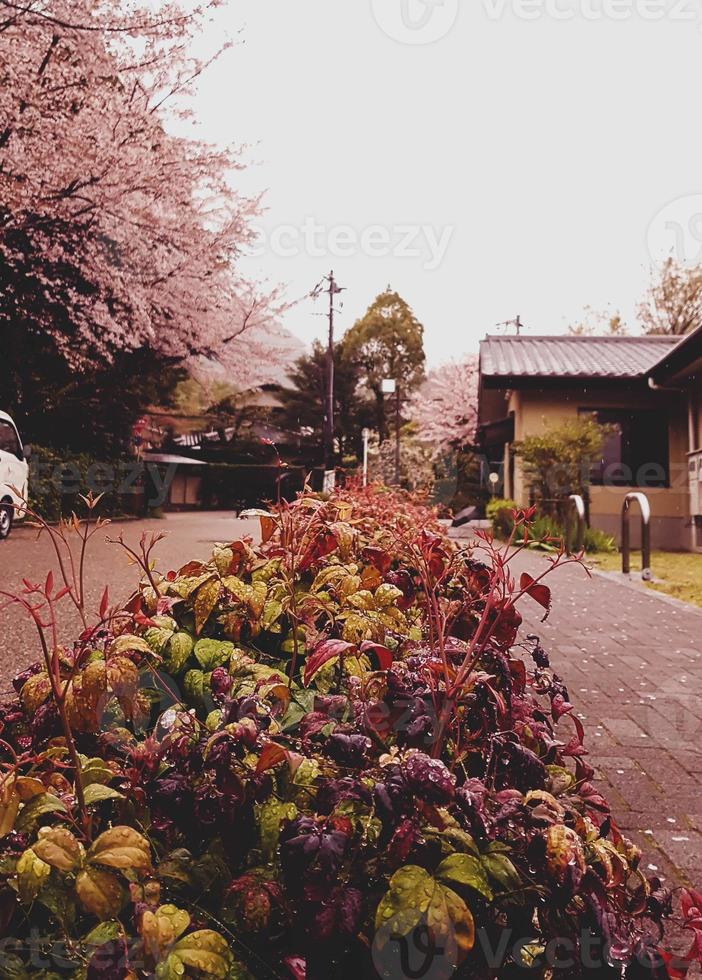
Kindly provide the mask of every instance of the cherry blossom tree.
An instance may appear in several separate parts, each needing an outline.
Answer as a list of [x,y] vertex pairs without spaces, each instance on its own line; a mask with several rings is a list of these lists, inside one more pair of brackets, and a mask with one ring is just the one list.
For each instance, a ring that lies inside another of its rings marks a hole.
[[[186,114],[188,93],[207,64],[190,56],[191,43],[220,0],[166,3],[147,6],[119,0],[0,0],[0,333],[8,385],[33,343],[79,372],[108,364],[119,353],[148,349],[172,362],[203,356],[224,362],[234,382],[246,381],[265,350],[266,329],[273,321],[281,299],[244,280],[238,271],[240,254],[252,237],[251,223],[260,203],[237,193],[231,182],[242,165],[240,149],[222,149],[169,133],[167,113]],[[247,345],[249,333],[259,338]]]
[[472,355],[459,362],[448,362],[430,371],[426,380],[410,401],[409,416],[417,426],[419,439],[433,447],[435,457],[457,449],[462,449],[473,444],[476,432],[478,405],[478,355]]

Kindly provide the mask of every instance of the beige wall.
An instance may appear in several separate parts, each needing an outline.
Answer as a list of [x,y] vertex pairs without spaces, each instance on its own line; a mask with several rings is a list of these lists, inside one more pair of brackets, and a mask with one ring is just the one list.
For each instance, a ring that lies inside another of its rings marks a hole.
[[[568,388],[545,390],[524,390],[505,393],[506,412],[515,412],[515,441],[543,432],[548,428],[577,416],[581,408],[613,408],[622,407],[660,410],[669,414],[670,488],[650,488],[645,491],[650,502],[654,521],[654,547],[664,545],[675,548],[689,547],[689,501],[687,467],[688,435],[686,406],[680,397],[664,392],[646,392],[634,393],[623,385],[618,391]],[[591,524],[613,534],[618,534],[621,510],[624,498],[631,487],[591,487]],[[506,487],[520,504],[528,504],[528,491],[519,462],[515,460],[515,487]],[[508,450],[505,455],[506,473],[508,460]]]

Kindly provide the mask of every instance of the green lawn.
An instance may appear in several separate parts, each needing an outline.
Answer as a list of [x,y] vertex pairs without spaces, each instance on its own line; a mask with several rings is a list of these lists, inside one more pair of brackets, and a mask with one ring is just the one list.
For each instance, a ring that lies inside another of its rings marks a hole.
[[[651,588],[692,604],[702,607],[702,554],[669,552],[656,551],[652,556],[652,569],[656,582],[647,584]],[[599,554],[587,557],[593,566],[604,571],[621,571],[621,554]],[[632,553],[632,576],[641,571],[640,553]]]

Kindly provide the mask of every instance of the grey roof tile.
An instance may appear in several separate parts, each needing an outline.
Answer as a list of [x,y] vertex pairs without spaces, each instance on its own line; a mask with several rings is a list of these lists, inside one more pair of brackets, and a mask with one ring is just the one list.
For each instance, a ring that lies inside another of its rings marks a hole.
[[645,376],[664,354],[666,348],[675,344],[680,338],[664,336],[610,337],[590,336],[555,335],[551,336],[488,336],[481,343],[479,351],[482,377],[507,378],[636,378]]

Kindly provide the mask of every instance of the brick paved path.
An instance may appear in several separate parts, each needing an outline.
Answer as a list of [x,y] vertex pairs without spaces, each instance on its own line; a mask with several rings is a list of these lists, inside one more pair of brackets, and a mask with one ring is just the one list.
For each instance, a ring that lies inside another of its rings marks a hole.
[[[583,569],[570,565],[549,576],[555,605],[547,622],[540,624],[541,608],[526,596],[521,609],[527,631],[539,634],[556,670],[565,680],[577,713],[584,723],[591,762],[622,829],[645,850],[645,867],[666,879],[669,884],[702,883],[702,612],[658,597],[655,593],[632,588],[600,574],[588,579]],[[516,571],[527,570],[535,576],[547,560],[534,551],[520,557]]]

